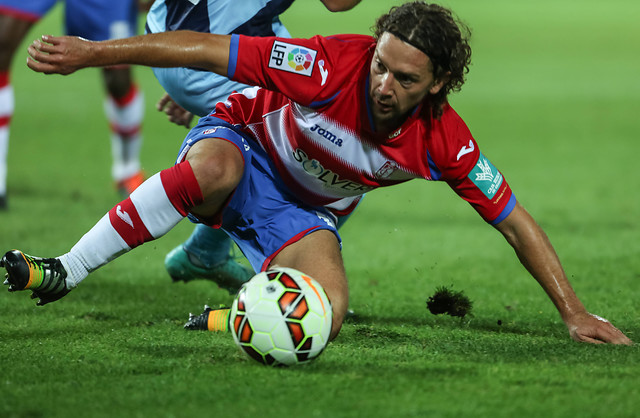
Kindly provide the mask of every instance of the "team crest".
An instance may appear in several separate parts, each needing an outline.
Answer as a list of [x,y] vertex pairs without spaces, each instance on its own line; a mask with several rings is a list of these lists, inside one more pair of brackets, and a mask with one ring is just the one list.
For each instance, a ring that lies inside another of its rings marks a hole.
[[272,68],[307,76],[311,76],[317,53],[317,51],[307,48],[279,41],[274,41],[269,60],[269,68]]
[[398,167],[397,163],[396,163],[392,161],[386,161],[384,165],[375,173],[376,178],[382,179],[386,179],[390,177],[399,167]]

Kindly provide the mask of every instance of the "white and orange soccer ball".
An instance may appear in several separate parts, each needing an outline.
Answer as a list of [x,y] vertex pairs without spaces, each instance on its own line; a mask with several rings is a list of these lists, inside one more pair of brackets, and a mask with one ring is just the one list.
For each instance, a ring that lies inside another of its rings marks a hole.
[[324,290],[318,282],[303,273],[291,268],[275,268],[256,275],[241,287],[232,305],[229,322],[234,340],[244,353],[261,363],[269,365],[284,365],[289,366],[306,363],[319,356],[328,344],[332,321],[332,308]]

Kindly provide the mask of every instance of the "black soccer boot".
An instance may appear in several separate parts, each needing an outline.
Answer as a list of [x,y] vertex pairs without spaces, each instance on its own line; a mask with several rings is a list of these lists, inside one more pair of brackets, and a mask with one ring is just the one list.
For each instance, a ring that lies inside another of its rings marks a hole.
[[67,273],[59,259],[53,258],[47,258],[33,257],[18,250],[13,250],[6,253],[0,260],[0,267],[4,267],[7,271],[5,278],[4,284],[9,286],[8,290],[11,292],[25,290],[29,290],[33,291],[31,299],[39,298],[37,305],[41,306],[57,300],[61,298],[71,291],[66,284]]

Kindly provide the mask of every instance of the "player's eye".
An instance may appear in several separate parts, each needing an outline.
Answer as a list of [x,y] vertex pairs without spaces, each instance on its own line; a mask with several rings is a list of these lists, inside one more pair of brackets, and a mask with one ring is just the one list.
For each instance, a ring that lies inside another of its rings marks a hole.
[[413,86],[413,85],[416,81],[413,76],[402,74],[397,74],[396,79],[401,86],[406,89],[407,89]]

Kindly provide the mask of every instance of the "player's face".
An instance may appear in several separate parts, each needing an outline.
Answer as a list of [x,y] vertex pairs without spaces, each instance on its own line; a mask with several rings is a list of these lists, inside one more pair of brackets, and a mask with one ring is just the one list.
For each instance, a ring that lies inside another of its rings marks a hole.
[[427,94],[436,94],[444,84],[434,79],[431,62],[428,56],[418,49],[385,31],[379,38],[371,64],[370,73],[370,86],[369,97],[372,114],[376,130],[380,132],[389,132],[398,128],[403,122],[410,111],[424,99]]

